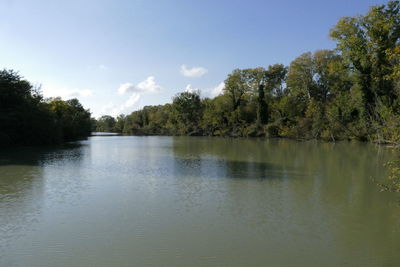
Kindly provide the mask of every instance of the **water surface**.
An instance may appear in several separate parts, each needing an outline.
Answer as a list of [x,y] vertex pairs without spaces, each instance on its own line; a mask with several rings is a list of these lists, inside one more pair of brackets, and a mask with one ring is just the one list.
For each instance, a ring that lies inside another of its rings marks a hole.
[[400,266],[400,208],[395,195],[380,192],[373,179],[379,179],[385,175],[383,163],[395,156],[392,151],[367,144],[347,143],[298,142],[287,140],[225,139],[219,138],[95,136],[83,141],[55,149],[20,148],[0,152],[0,266],[41,266],[175,266],[284,266]]

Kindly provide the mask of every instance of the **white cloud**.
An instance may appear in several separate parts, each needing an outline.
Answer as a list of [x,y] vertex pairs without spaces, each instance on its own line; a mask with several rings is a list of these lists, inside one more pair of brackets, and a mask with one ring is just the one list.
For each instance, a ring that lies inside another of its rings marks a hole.
[[87,97],[93,95],[93,91],[89,89],[84,89],[82,90],[73,90],[68,93],[67,96],[76,97]]
[[58,88],[44,86],[46,87],[42,87],[42,92],[45,97],[60,97],[63,99],[67,99],[83,97],[87,97],[93,95],[93,91],[89,89],[81,89],[83,90],[78,89]]
[[123,83],[125,84],[121,84],[117,91],[118,91],[118,94],[124,94],[128,92],[133,92],[135,90],[135,86],[133,84],[129,83]]
[[104,106],[103,106],[101,111],[98,117],[100,117],[102,115],[110,115],[115,117],[119,115],[121,112],[120,113],[121,107],[117,105],[116,105],[111,102]]
[[124,106],[126,108],[132,107],[138,102],[141,97],[142,96],[138,93],[133,93],[125,103]]
[[134,106],[137,104],[141,97],[141,95],[137,93],[133,93],[124,103],[120,105],[115,105],[117,104],[110,103],[103,107],[101,114],[106,115],[111,115],[115,117],[121,114],[126,114],[131,112],[134,110]]
[[133,108],[137,103],[140,100],[141,96],[139,93],[133,93],[128,99],[128,100],[121,105],[117,105],[112,103],[112,102],[109,103],[103,107],[100,113],[102,115],[110,115],[115,117],[121,114],[124,114],[129,113],[133,111]]
[[154,76],[149,76],[144,80],[135,85],[131,83],[127,83],[121,84],[117,91],[118,91],[118,94],[123,94],[132,92],[141,93],[153,93],[158,92],[162,90],[162,87],[156,83],[155,78]]
[[221,94],[222,93],[225,86],[224,82],[219,83],[216,87],[203,89],[195,88],[190,84],[187,85],[185,91],[188,92],[192,92],[190,93],[196,92],[200,93],[202,96],[209,97],[215,97]]
[[118,94],[122,95],[131,93],[130,94],[129,98],[123,103],[119,105],[114,104],[110,103],[104,106],[101,112],[102,115],[108,114],[113,116],[117,116],[120,114],[125,114],[129,113],[133,111],[135,106],[139,101],[144,94],[152,93],[156,93],[164,89],[159,85],[158,85],[154,76],[149,76],[144,80],[135,85],[131,83],[125,83],[121,84],[117,90]]
[[211,89],[209,93],[211,97],[215,97],[221,94],[222,94],[224,87],[225,89],[225,84],[226,83],[222,82],[220,84],[215,87]]
[[192,67],[190,68],[185,65],[182,65],[180,71],[183,76],[188,77],[200,77],[207,73],[208,71],[208,70],[202,67]]
[[163,89],[162,88],[162,87],[157,84],[154,76],[150,76],[143,81],[137,84],[137,86],[136,86],[139,90],[140,91],[144,93],[149,93],[158,92]]
[[188,84],[186,87],[185,91],[187,92],[194,93],[198,93],[196,92],[200,93],[201,90],[198,88],[193,88],[191,84]]

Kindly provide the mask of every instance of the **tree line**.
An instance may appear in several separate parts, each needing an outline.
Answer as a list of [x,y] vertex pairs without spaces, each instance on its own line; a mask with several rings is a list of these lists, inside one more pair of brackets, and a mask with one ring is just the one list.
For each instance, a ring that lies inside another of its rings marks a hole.
[[73,99],[65,101],[60,98],[54,98],[44,99],[40,92],[40,88],[34,87],[31,83],[24,79],[16,71],[3,69],[0,73],[0,146],[23,145],[52,145],[89,136],[91,132],[92,122],[89,110],[84,109],[77,99]]
[[126,116],[121,115],[116,118],[104,116],[93,122],[97,131],[112,131],[135,135],[191,135],[245,137],[287,137],[303,139],[317,139],[332,140],[353,139],[383,143],[388,142],[398,143],[400,139],[399,101],[400,89],[400,8],[399,1],[391,1],[384,5],[372,6],[366,15],[341,18],[330,32],[330,36],[337,44],[336,49],[304,53],[292,61],[289,66],[279,64],[249,69],[236,69],[226,77],[223,93],[215,98],[201,98],[199,92],[184,92],[177,94],[169,104],[154,106],[147,106]]

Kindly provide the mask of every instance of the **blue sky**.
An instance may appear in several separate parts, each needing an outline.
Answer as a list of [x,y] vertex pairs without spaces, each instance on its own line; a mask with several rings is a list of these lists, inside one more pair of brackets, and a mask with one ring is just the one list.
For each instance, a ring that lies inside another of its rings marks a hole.
[[313,0],[293,1],[227,0],[65,0],[0,0],[0,68],[14,69],[33,83],[41,84],[44,96],[61,96],[65,99],[76,97],[97,117],[104,114],[127,114],[144,106],[167,103],[177,93],[185,90],[200,89],[203,96],[211,96],[218,93],[226,76],[234,69],[264,66],[277,63],[287,64],[301,53],[321,49],[334,48],[335,44],[328,37],[329,29],[333,27],[340,17],[365,13],[371,5],[382,4],[388,1],[352,0],[323,1]]

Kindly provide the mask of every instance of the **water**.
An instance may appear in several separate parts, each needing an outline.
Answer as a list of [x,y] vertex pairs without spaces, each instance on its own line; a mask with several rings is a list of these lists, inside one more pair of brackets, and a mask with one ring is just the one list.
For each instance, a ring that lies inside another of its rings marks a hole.
[[40,267],[51,266],[223,266],[375,266],[400,266],[400,208],[397,197],[390,193],[381,193],[373,180],[385,176],[384,162],[394,157],[394,152],[368,144],[342,143],[297,142],[288,140],[257,140],[187,137],[143,137],[95,136],[87,140],[56,149],[21,148],[0,152],[0,267],[22,266]]

